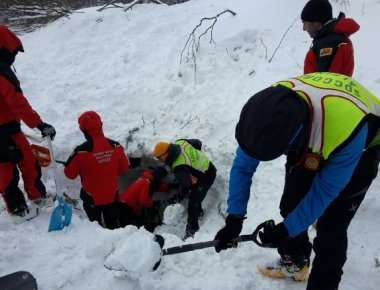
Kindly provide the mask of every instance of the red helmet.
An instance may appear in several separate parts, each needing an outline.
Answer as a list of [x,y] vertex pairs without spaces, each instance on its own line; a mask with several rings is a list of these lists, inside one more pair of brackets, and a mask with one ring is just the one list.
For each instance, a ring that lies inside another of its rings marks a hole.
[[10,65],[13,63],[16,55],[19,51],[24,52],[23,46],[21,41],[13,32],[9,30],[7,26],[1,25],[0,26],[0,61],[2,61]]
[[78,119],[79,126],[81,130],[90,133],[88,134],[100,132],[102,131],[102,122],[101,118],[97,112],[93,111],[87,111],[83,113],[82,113]]

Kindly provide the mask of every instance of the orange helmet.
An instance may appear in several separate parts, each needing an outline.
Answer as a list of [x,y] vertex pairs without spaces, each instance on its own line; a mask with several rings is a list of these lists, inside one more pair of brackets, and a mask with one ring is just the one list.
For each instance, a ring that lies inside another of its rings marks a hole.
[[153,155],[158,159],[164,161],[167,159],[169,151],[169,143],[165,142],[160,142],[156,144],[153,151]]

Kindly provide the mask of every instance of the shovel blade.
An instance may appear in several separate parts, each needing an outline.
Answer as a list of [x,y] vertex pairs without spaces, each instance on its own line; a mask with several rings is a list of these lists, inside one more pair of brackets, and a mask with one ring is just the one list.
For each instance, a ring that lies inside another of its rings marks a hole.
[[[158,234],[156,234],[154,240],[154,241],[158,243],[162,251],[165,241],[163,237],[164,236],[162,236]],[[156,271],[160,265],[161,263],[161,257],[154,265],[152,269],[154,271]]]
[[48,232],[49,231],[57,231],[61,230],[66,226],[70,225],[72,216],[72,207],[64,201],[63,197],[58,197],[58,206],[55,207],[51,215]]

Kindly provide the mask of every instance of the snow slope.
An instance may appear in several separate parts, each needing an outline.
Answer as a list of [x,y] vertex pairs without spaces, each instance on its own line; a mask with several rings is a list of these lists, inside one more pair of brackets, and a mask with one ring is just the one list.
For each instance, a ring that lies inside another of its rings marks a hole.
[[[158,140],[174,140],[179,137],[199,138],[204,142],[205,150],[218,168],[218,177],[205,202],[207,212],[200,230],[189,242],[210,240],[224,223],[218,212],[217,205],[226,198],[229,171],[235,148],[234,129],[241,107],[252,94],[276,81],[302,73],[303,58],[311,42],[298,19],[294,22],[305,2],[297,0],[284,1],[194,0],[183,4],[167,7],[159,5],[141,5],[126,13],[119,9],[108,9],[98,13],[95,8],[78,11],[68,19],[61,19],[45,28],[22,37],[26,52],[18,57],[16,67],[25,93],[34,107],[46,121],[54,125],[58,132],[54,145],[58,159],[66,159],[73,148],[83,140],[77,125],[77,117],[83,111],[93,109],[102,114],[105,132],[108,136],[124,143],[134,130],[132,141],[128,143],[127,153],[136,155],[149,151]],[[0,218],[0,243],[2,247],[0,258],[0,275],[21,269],[28,270],[35,274],[42,290],[61,289],[65,290],[126,289],[305,289],[305,285],[286,281],[274,281],[263,278],[256,271],[256,265],[276,257],[275,251],[257,248],[252,242],[218,254],[211,249],[179,255],[164,257],[158,271],[135,277],[107,271],[102,265],[109,253],[124,241],[134,229],[130,228],[108,231],[84,219],[75,211],[72,226],[60,232],[46,233],[51,209],[47,208],[37,219],[15,227],[3,211]],[[376,193],[380,184],[377,178],[351,226],[349,252],[341,289],[377,289],[380,282],[380,269],[375,261],[380,255],[378,227],[380,203]],[[335,15],[342,9],[361,24],[361,30],[352,38],[355,45],[357,62],[355,78],[380,96],[380,81],[376,50],[378,42],[375,27],[379,26],[380,6],[378,0],[356,0],[347,5],[347,1],[333,2]],[[250,233],[258,223],[270,218],[279,219],[278,206],[283,183],[283,159],[262,164],[255,178],[248,213],[243,232]],[[210,43],[210,33],[203,37],[196,57],[198,70],[195,77],[192,61],[179,64],[181,52],[190,33],[203,17],[216,15],[226,9],[234,10],[236,16],[226,13],[220,16],[213,31],[214,43]],[[183,206],[177,204],[166,212],[166,225],[157,230],[166,238],[166,247],[183,243],[180,238],[184,231],[185,211]],[[60,176],[71,196],[78,197],[78,182],[69,182]],[[283,34],[290,25],[290,30],[271,63],[268,62]],[[53,191],[53,182],[44,172],[49,191]]]

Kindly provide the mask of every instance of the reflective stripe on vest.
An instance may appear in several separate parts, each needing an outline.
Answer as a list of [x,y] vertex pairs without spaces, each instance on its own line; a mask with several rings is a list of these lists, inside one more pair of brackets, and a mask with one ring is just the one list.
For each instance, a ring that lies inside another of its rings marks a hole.
[[312,152],[319,154],[326,160],[332,152],[344,142],[349,139],[356,128],[367,114],[372,114],[380,117],[380,101],[372,94],[357,82],[346,76],[333,73],[312,73],[277,83],[292,89],[300,96],[306,100],[312,113],[311,118],[311,130],[308,145]]
[[172,165],[172,169],[180,165],[187,165],[195,169],[204,173],[209,167],[209,160],[204,152],[201,151],[196,149],[188,142],[184,140],[178,140],[174,143],[178,145],[179,145],[181,149],[181,153],[178,157],[173,163]]

